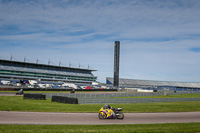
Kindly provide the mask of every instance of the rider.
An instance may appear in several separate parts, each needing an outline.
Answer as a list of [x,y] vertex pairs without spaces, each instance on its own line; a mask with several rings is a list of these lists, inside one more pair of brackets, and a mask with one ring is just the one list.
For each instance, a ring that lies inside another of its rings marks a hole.
[[107,113],[107,117],[108,117],[115,114],[114,111],[114,107],[113,109],[110,105],[106,104],[101,108],[108,110],[107,111],[106,115]]

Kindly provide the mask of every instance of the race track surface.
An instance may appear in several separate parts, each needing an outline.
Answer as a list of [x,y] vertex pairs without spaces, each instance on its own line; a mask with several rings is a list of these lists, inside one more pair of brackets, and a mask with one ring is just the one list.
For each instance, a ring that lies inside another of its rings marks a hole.
[[110,124],[144,124],[165,123],[175,123],[196,122],[200,122],[200,112],[186,112],[166,113],[125,113],[125,117],[123,120],[113,119],[100,120],[98,117],[98,113],[57,113],[37,112],[18,112],[10,111],[12,112],[6,111],[0,111],[0,124],[56,124],[78,124],[85,125],[85,124],[89,125]]

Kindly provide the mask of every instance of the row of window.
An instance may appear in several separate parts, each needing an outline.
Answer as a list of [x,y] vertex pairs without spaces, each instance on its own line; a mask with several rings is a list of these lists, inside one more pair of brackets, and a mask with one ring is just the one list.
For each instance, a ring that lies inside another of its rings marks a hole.
[[50,74],[38,73],[24,72],[14,71],[10,71],[0,70],[0,74],[4,75],[15,76],[24,76],[31,77],[44,78],[48,78],[53,80],[54,79],[69,80],[75,80],[90,81],[96,81],[96,77],[83,77],[79,76],[63,75]]

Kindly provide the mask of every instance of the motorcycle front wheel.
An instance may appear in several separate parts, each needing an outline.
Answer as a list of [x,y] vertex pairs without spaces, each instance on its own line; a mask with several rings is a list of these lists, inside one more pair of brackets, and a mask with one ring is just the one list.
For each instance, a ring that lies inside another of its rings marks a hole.
[[122,112],[120,115],[116,115],[117,119],[124,119],[124,114]]
[[106,119],[106,114],[104,112],[100,112],[98,115],[99,119]]

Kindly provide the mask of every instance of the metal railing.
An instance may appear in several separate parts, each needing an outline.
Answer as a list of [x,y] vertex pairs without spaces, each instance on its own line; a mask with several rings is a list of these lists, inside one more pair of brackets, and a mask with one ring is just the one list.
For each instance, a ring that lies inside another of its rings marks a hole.
[[[200,92],[194,92],[190,91],[192,92],[175,92],[177,93],[171,92],[167,92],[142,93],[94,93],[89,94],[87,93],[77,93],[73,94],[69,93],[61,94],[46,94],[47,99],[48,98],[52,98],[52,96],[61,96],[78,98],[78,103],[81,104],[89,104],[114,103],[140,103],[159,102],[168,102],[187,101],[200,101],[200,98],[138,98],[136,97],[151,96],[155,96],[170,95],[189,94],[200,93]],[[129,97],[135,97],[133,98],[127,98]]]
[[70,97],[81,98],[107,98],[128,97],[137,97],[141,96],[139,97],[146,96],[154,96],[171,95],[187,94],[191,94],[200,93],[198,90],[198,92],[190,91],[184,92],[180,91],[181,92],[160,92],[144,93],[129,93],[125,92],[119,93],[93,93],[87,94],[89,93],[68,93],[52,94],[54,93],[50,94],[46,93],[47,97],[47,98],[51,98],[53,96],[51,95],[62,96]]
[[81,104],[106,104],[104,103],[108,104],[112,104],[129,103],[144,103],[161,102],[175,102],[192,101],[200,101],[200,98],[89,98],[85,99],[87,98],[81,99],[83,98],[78,98],[78,103]]

